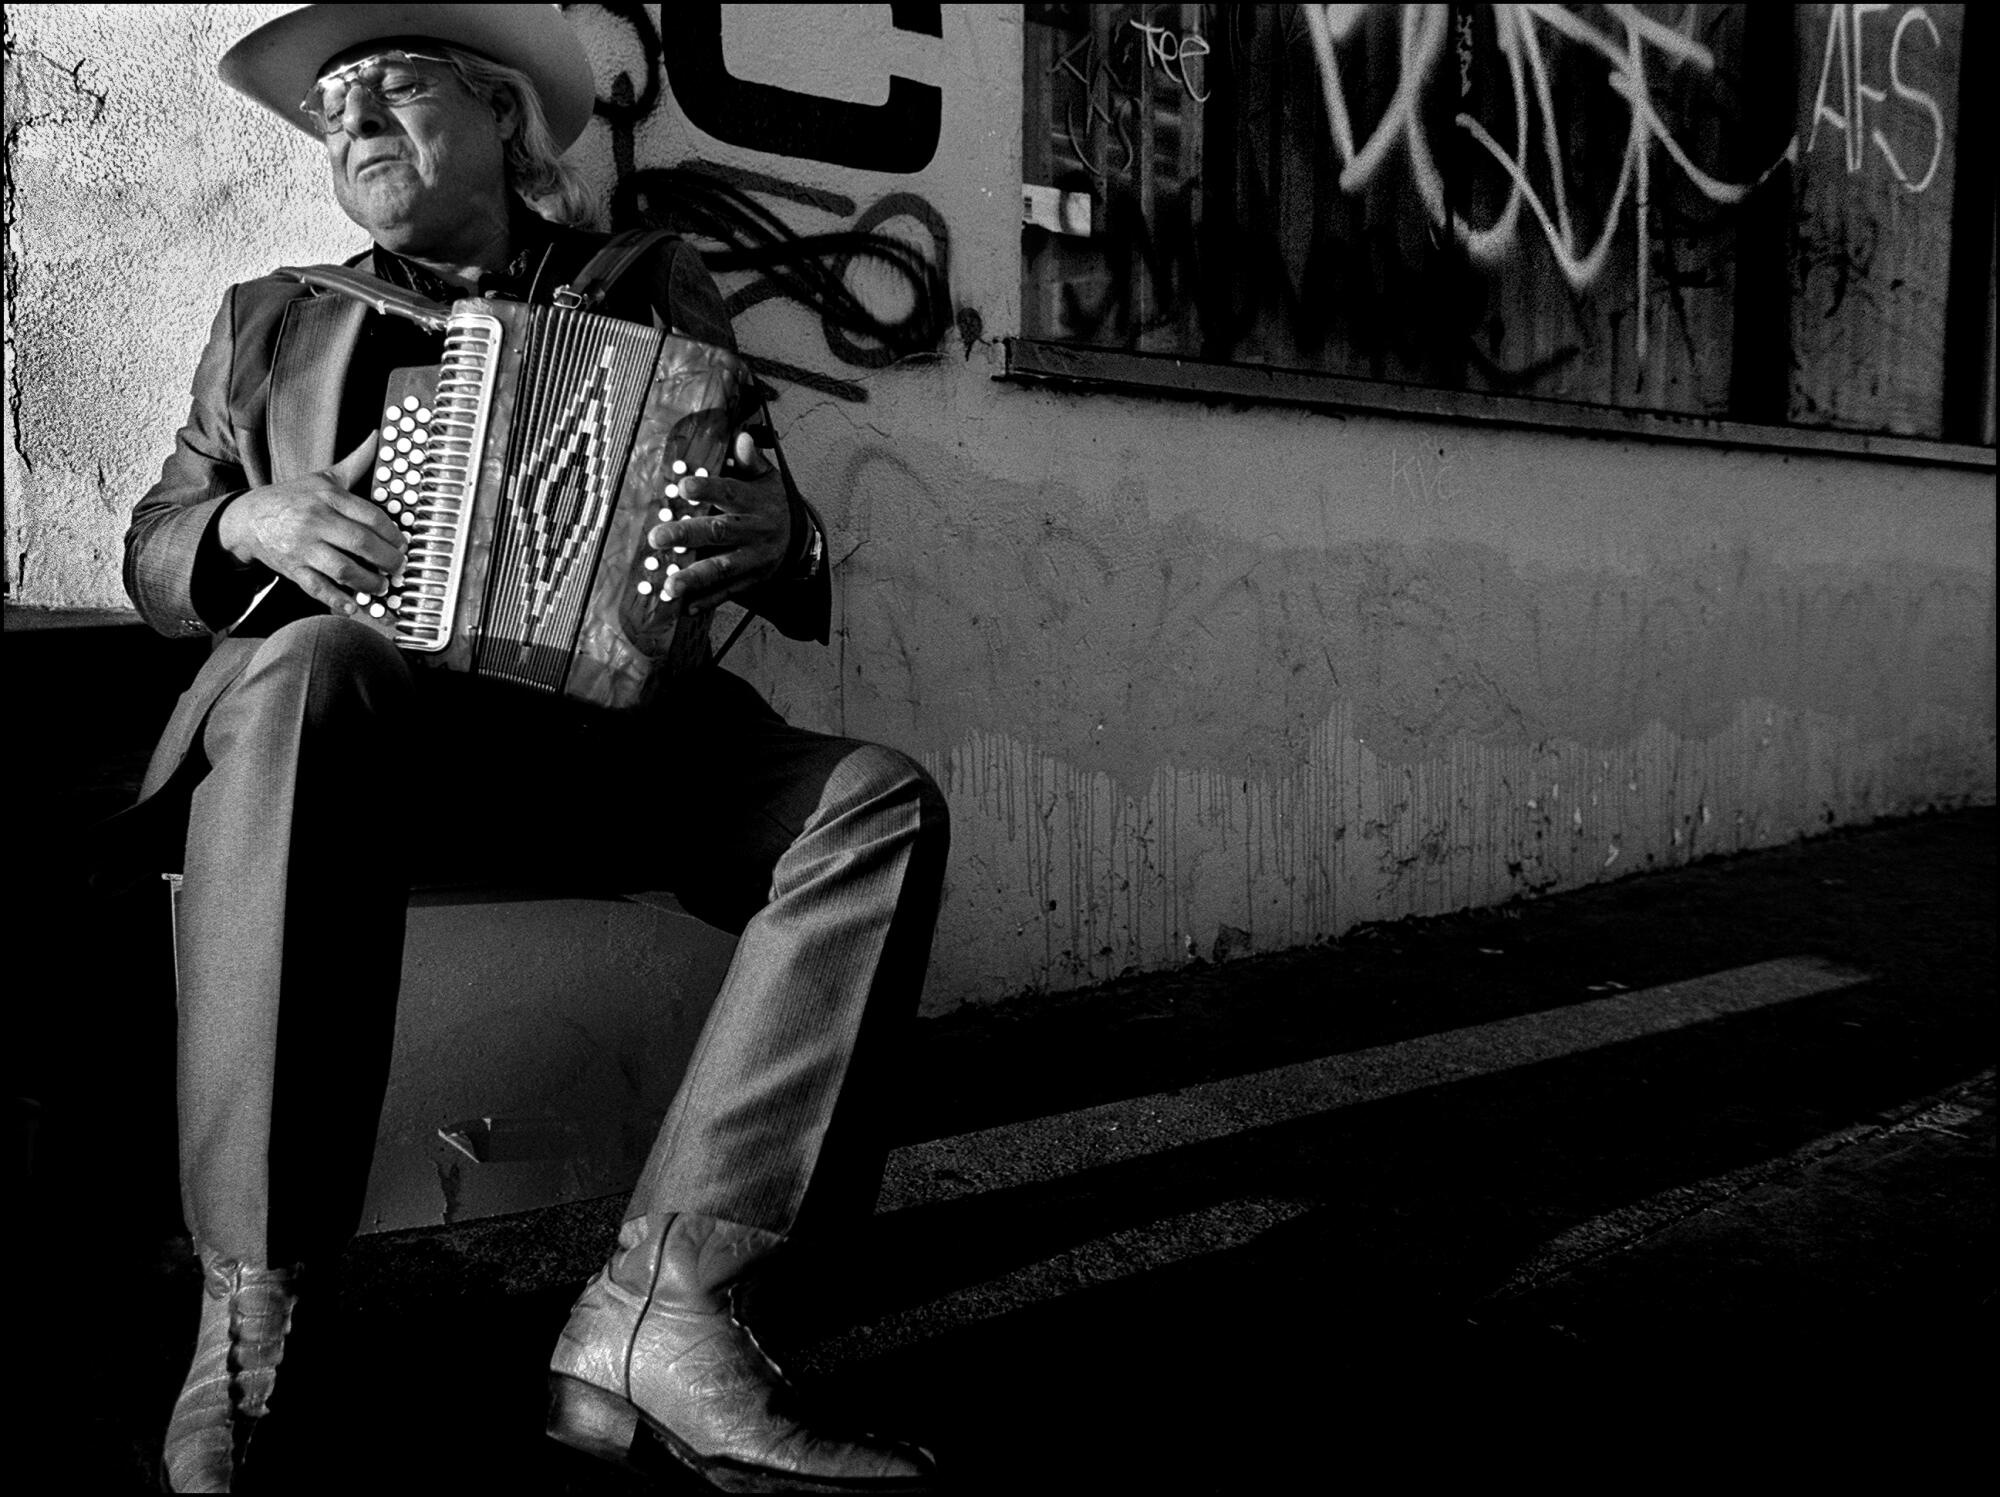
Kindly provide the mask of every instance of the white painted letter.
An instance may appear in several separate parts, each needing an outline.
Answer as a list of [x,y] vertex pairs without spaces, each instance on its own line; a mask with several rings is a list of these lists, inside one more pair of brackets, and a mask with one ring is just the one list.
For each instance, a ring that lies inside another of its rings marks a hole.
[[1853,31],[1852,46],[1852,67],[1853,89],[1849,131],[1847,137],[1849,173],[1859,170],[1864,153],[1864,100],[1877,103],[1883,102],[1887,96],[1884,91],[1866,85],[1863,79],[1865,61],[1863,23],[1866,14],[1884,11],[1890,8],[1886,3],[1850,4]]
[[[1825,120],[1845,135],[1849,135],[1848,102],[1851,95],[1851,70],[1849,61],[1847,5],[1835,4],[1830,6],[1826,45],[1806,153],[1812,153],[1821,119]],[[1842,112],[1837,113],[1827,106],[1826,96],[1836,51],[1839,55],[1841,71],[1840,88]]]
[[1891,87],[1898,96],[1918,105],[1930,115],[1934,132],[1934,145],[1929,165],[1921,180],[1912,183],[1903,171],[1879,130],[1873,131],[1873,139],[1888,159],[1898,179],[1912,192],[1922,193],[1931,184],[1940,163],[1945,125],[1941,112],[1933,97],[1924,91],[1906,85],[1900,78],[1899,52],[1904,33],[1913,22],[1921,21],[1930,34],[1933,47],[1942,46],[1939,34],[1923,7],[1911,7],[1900,20],[1893,36],[1890,57]]
[[[1205,103],[1211,95],[1207,92],[1196,92],[1197,86],[1187,67],[1191,60],[1206,57],[1211,50],[1203,35],[1193,34],[1181,39],[1181,81],[1193,102]],[[1205,89],[1205,63],[1201,82]]]

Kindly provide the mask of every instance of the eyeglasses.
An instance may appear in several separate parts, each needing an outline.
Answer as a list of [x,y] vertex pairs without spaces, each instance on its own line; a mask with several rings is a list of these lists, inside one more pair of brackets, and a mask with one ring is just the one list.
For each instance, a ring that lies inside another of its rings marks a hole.
[[415,66],[418,62],[450,66],[447,58],[395,50],[369,56],[321,77],[299,107],[321,133],[334,135],[342,129],[349,96],[355,87],[362,87],[384,105],[393,108],[415,103],[436,91],[443,83],[439,77]]

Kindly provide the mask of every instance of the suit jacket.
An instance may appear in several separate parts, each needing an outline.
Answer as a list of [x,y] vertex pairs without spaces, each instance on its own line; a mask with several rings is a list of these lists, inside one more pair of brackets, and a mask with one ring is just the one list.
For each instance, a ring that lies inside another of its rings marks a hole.
[[[288,580],[281,580],[246,619],[218,618],[213,598],[198,598],[197,560],[207,544],[211,572],[216,562],[210,533],[226,503],[245,491],[327,467],[335,461],[337,407],[311,392],[342,389],[367,318],[381,315],[354,298],[270,275],[229,289],[194,375],[190,413],[157,482],[137,504],[125,540],[124,584],[143,618],[170,638],[209,633],[215,638],[212,653],[170,718],[141,787],[139,813],[182,769],[212,703],[241,672],[261,639],[285,622],[325,610]],[[719,292],[693,249],[675,240],[626,272],[598,310],[608,315],[670,327],[686,336],[734,349],[734,336]],[[811,582],[773,582],[738,599],[791,638],[827,640],[830,617],[830,583],[824,566]],[[568,265],[570,274],[550,277],[557,285],[579,271],[606,236],[558,229],[550,263]],[[357,262],[364,271],[374,271],[372,252]],[[156,828],[147,843],[168,841]]]

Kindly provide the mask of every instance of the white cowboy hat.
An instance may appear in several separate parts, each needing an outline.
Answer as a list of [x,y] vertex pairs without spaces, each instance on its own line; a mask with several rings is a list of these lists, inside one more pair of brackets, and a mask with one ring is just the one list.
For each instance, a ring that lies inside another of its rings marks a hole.
[[317,132],[298,107],[322,73],[327,62],[342,53],[375,40],[426,38],[459,46],[526,73],[534,83],[558,149],[566,149],[582,134],[593,112],[596,85],[582,46],[556,6],[540,4],[452,4],[408,5],[317,4],[301,6],[244,36],[220,60],[217,71],[225,83],[317,139]]

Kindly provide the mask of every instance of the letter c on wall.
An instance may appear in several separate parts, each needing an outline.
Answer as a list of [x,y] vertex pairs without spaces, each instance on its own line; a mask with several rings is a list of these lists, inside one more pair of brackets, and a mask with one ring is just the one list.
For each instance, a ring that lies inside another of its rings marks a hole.
[[[932,161],[940,139],[942,90],[891,74],[888,100],[880,106],[861,105],[735,78],[725,69],[720,4],[688,4],[662,7],[664,63],[673,94],[691,124],[729,144],[774,155],[817,161],[856,169],[895,173],[918,173]],[[940,5],[893,4],[891,22],[898,29],[941,38]]]

